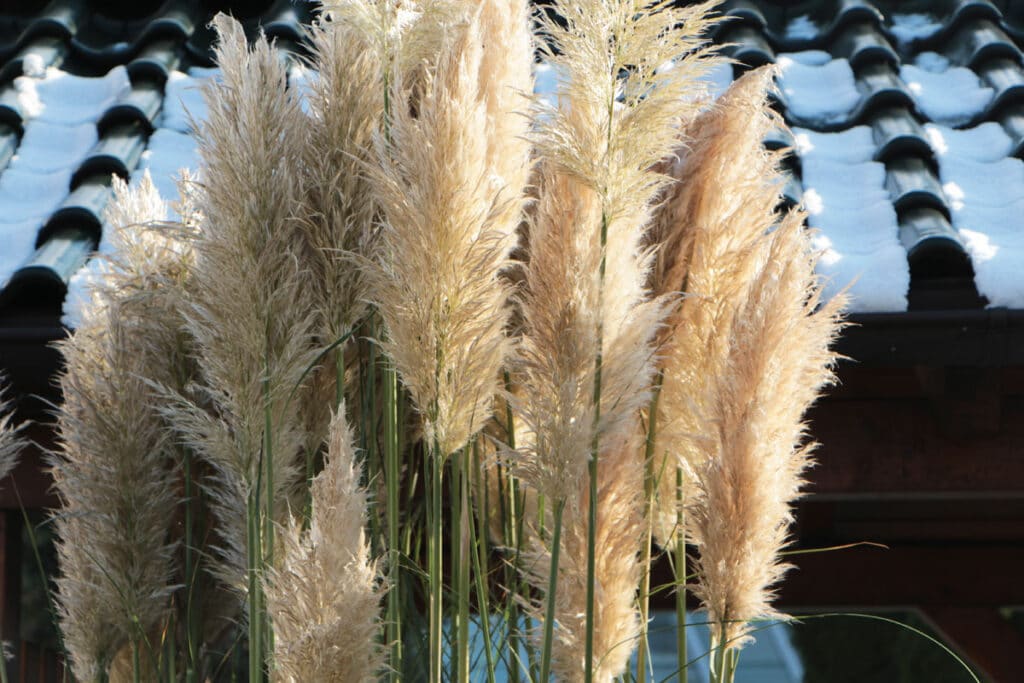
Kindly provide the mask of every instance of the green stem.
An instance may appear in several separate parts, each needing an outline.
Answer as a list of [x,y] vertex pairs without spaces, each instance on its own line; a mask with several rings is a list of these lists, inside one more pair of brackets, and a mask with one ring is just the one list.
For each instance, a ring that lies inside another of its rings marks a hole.
[[470,559],[468,541],[469,536],[468,507],[468,461],[469,451],[468,447],[464,447],[453,459],[452,532],[450,540],[457,606],[454,650],[453,658],[455,665],[456,675],[453,680],[460,681],[469,681],[469,658],[470,654],[469,631],[470,596]]
[[133,683],[141,683],[141,666],[139,645],[137,640],[133,639],[131,642],[132,666],[132,677]]
[[[486,575],[484,570],[487,566],[489,554],[487,541],[489,526],[486,517],[489,513],[488,488],[485,481],[481,483],[481,467],[478,450],[478,441],[473,442],[473,468],[476,484],[475,490],[484,494],[483,514],[474,516],[475,526],[471,521],[469,525],[471,534],[470,548],[473,564],[472,568],[477,599],[477,613],[480,619],[486,665],[487,683],[496,683],[495,676],[496,663],[493,656],[490,626],[490,616],[491,612],[488,587],[485,583]],[[513,668],[511,664],[507,668],[511,682]]]
[[443,562],[442,552],[443,542],[442,488],[443,482],[443,461],[439,445],[435,439],[432,450],[427,455],[429,462],[429,496],[430,512],[428,520],[429,529],[428,544],[429,620],[429,662],[430,683],[442,683],[443,608],[443,584],[442,580]]
[[387,596],[387,639],[390,649],[390,664],[388,677],[393,683],[401,680],[402,644],[401,631],[401,602],[402,598],[400,570],[400,532],[399,527],[401,478],[398,443],[397,386],[397,375],[392,362],[387,360],[384,370],[385,449],[385,473],[387,518],[388,558],[389,569],[392,579]]
[[196,597],[198,575],[195,569],[195,540],[193,536],[195,521],[193,481],[193,455],[191,450],[186,448],[183,454],[185,508],[184,513],[185,519],[184,560],[185,586],[185,624],[186,632],[185,677],[186,683],[197,683],[196,659],[199,643],[197,616],[193,601]]
[[[270,394],[269,359],[265,361],[263,385],[264,417],[263,440],[263,463],[265,470],[264,476],[266,489],[265,498],[265,517],[262,521],[262,529],[260,517],[256,517],[257,535],[262,531],[264,535],[262,553],[258,558],[258,566],[257,587],[259,591],[258,599],[260,608],[256,615],[260,623],[260,634],[264,640],[260,644],[260,670],[263,670],[264,659],[273,652],[273,632],[264,608],[262,589],[259,578],[263,576],[265,568],[272,565],[274,550],[274,465],[272,411]],[[258,680],[262,680],[262,675]]]
[[546,599],[546,606],[544,623],[543,648],[541,659],[541,671],[539,683],[547,683],[550,678],[550,666],[551,660],[556,597],[557,591],[562,522],[565,500],[560,500],[555,503],[551,547],[551,564]]
[[168,624],[167,649],[167,669],[168,681],[177,681],[176,664],[177,651],[176,634],[177,625],[171,618]]
[[248,562],[248,596],[249,620],[248,625],[249,647],[248,680],[255,683],[262,680],[263,661],[262,648],[260,585],[258,575],[261,556],[261,537],[258,517],[260,513],[257,501],[259,497],[251,491],[247,508]]
[[688,661],[686,632],[687,620],[687,592],[686,587],[687,565],[685,535],[685,522],[683,504],[683,473],[681,468],[677,467],[675,472],[677,517],[676,522],[674,555],[674,566],[676,590],[677,642],[677,657],[680,683],[687,683],[687,665]]
[[640,595],[641,629],[637,655],[637,681],[646,680],[646,660],[649,648],[648,635],[652,554],[653,519],[656,484],[656,475],[654,471],[654,453],[656,438],[658,404],[663,377],[660,372],[654,385],[648,412],[648,427],[645,446],[645,513],[644,517],[646,521],[644,538],[642,542],[642,565],[643,569]]

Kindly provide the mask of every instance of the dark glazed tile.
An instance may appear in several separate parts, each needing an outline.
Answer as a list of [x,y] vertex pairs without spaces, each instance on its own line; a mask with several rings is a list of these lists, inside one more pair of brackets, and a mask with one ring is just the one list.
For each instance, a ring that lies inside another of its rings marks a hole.
[[116,174],[126,181],[137,165],[145,148],[148,134],[144,125],[137,121],[115,125],[103,133],[103,137],[99,140],[73,175],[71,181],[72,190],[76,189],[88,179],[96,176],[105,177]]
[[886,163],[886,185],[898,214],[902,214],[912,209],[927,207],[941,212],[949,220],[950,214],[940,182],[930,164],[920,157],[901,156]]

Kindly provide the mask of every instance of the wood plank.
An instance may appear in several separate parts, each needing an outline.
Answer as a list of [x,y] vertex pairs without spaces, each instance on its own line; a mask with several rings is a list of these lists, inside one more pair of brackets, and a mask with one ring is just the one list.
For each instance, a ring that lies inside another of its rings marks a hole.
[[779,592],[778,605],[784,609],[811,607],[855,607],[862,608],[916,605],[925,606],[1000,608],[1009,605],[1024,604],[1024,582],[1020,581],[1020,567],[1024,566],[1024,544],[961,544],[895,545],[887,549],[865,547],[787,557],[797,568],[787,574]]
[[1004,398],[1001,425],[996,433],[960,439],[941,433],[927,399],[879,400],[857,400],[819,404],[810,414],[812,436],[822,444],[816,455],[818,466],[810,472],[810,493],[820,496],[860,496],[942,494],[954,493],[981,496],[996,494],[1024,497],[1024,398]]

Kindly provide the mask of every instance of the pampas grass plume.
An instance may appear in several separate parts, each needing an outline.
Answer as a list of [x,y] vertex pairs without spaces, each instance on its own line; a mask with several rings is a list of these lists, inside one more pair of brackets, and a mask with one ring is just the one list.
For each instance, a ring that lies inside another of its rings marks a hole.
[[22,450],[28,443],[19,436],[25,425],[13,425],[13,411],[12,402],[5,399],[6,387],[2,387],[0,391],[0,480],[4,479],[15,467]]
[[147,231],[138,224],[163,220],[166,209],[147,177],[134,191],[115,178],[115,201],[107,216],[115,232],[111,241],[123,249],[110,259],[108,278],[96,282],[79,328],[60,346],[66,362],[61,384],[64,401],[58,415],[59,446],[53,457],[53,475],[62,506],[55,519],[61,570],[58,610],[74,673],[79,680],[93,680],[105,673],[119,650],[130,642],[143,643],[169,609],[176,542],[169,539],[169,527],[177,502],[174,492],[175,462],[163,421],[155,408],[149,381],[173,385],[182,375],[183,352],[175,313],[161,286],[185,270],[189,253],[171,238]]
[[[692,487],[692,474],[709,454],[715,428],[707,401],[731,370],[722,345],[715,342],[727,334],[748,294],[745,286],[756,274],[758,245],[775,220],[780,178],[777,157],[763,150],[763,138],[780,120],[766,105],[765,93],[771,86],[772,70],[759,69],[736,80],[721,99],[698,116],[684,133],[685,141],[667,172],[677,181],[670,186],[656,216],[654,232],[659,247],[658,262],[652,278],[654,290],[667,293],[685,288],[686,295],[669,317],[661,335],[663,377],[654,468],[659,478],[659,503],[655,515],[655,536],[666,546],[678,532],[679,501],[684,505]],[[676,490],[676,470],[683,472],[682,491]]]
[[[644,239],[658,195],[668,180],[652,168],[673,152],[680,120],[692,106],[687,98],[705,64],[699,44],[709,24],[707,5],[678,10],[666,2],[585,1],[556,4],[557,17],[541,17],[545,57],[562,79],[555,108],[539,104],[535,141],[541,166],[537,213],[530,227],[523,302],[522,374],[525,386],[516,407],[536,443],[516,458],[518,475],[541,493],[566,504],[557,593],[554,672],[558,680],[582,680],[585,664],[585,613],[593,609],[593,670],[597,681],[607,681],[624,672],[641,630],[635,601],[641,570],[638,557],[643,525],[641,500],[644,463],[636,454],[640,410],[649,402],[656,361],[655,338],[671,299],[651,298],[646,286],[653,260]],[[595,605],[587,605],[588,503],[596,503]],[[538,547],[530,553],[535,564],[526,577],[543,592],[551,548]],[[595,457],[597,501],[588,501],[586,469]]]
[[[482,16],[495,10],[491,2],[470,9],[468,18],[447,30],[448,38],[433,67],[427,70],[413,111],[407,104],[413,95],[404,82],[395,84],[389,140],[381,143],[379,157],[381,170],[376,176],[377,196],[386,217],[379,260],[371,272],[373,297],[387,331],[383,343],[425,424],[427,442],[443,457],[464,446],[490,417],[499,374],[511,349],[504,333],[509,292],[502,275],[516,241],[517,216],[522,186],[512,186],[489,165],[506,142],[521,151],[521,141],[494,139],[488,128],[489,108],[481,85],[496,74],[483,73]],[[521,84],[491,85],[498,93]],[[509,118],[515,112],[498,112]]]
[[[282,518],[300,480],[304,422],[294,405],[288,398],[302,387],[303,374],[315,357],[314,318],[303,290],[307,281],[301,265],[307,245],[296,218],[300,203],[302,157],[305,141],[304,118],[295,92],[286,88],[286,71],[274,49],[261,37],[249,50],[241,25],[222,14],[213,20],[220,39],[216,49],[222,76],[204,89],[209,115],[197,132],[202,156],[202,184],[191,193],[199,223],[194,239],[196,258],[184,313],[201,371],[197,403],[181,396],[165,409],[184,441],[215,468],[214,493],[209,498],[219,523],[222,578],[230,585],[240,587],[247,567],[246,508],[262,467],[266,470],[263,487],[270,486],[275,517]],[[269,464],[259,456],[269,447]]]
[[383,590],[377,564],[370,559],[370,549],[365,536],[369,502],[368,494],[359,484],[361,472],[353,445],[353,437],[341,404],[331,424],[327,459],[323,469],[312,482],[312,516],[308,532],[303,530],[301,520],[293,519],[281,535],[284,547],[281,567],[271,573],[265,587],[269,611],[275,632],[275,680],[297,683],[312,681],[327,683],[368,683],[376,680],[383,667],[382,649],[377,639],[380,624],[380,606]]
[[[680,156],[677,184],[669,194],[664,209],[687,221],[675,258],[685,266],[687,297],[669,323],[657,451],[663,453],[659,535],[664,543],[683,530],[674,527],[678,515],[675,468],[686,473],[683,493],[687,534],[699,550],[695,592],[710,613],[716,644],[737,649],[747,640],[750,620],[780,616],[771,607],[772,589],[787,568],[778,555],[787,541],[792,502],[797,496],[813,445],[807,444],[803,413],[831,380],[835,355],[829,348],[838,331],[844,296],[819,306],[820,285],[814,271],[815,259],[800,211],[778,214],[782,180],[778,155],[762,148],[764,135],[779,122],[766,103],[773,73],[768,68],[751,72],[736,81],[716,105],[697,118],[690,131],[689,149]],[[665,288],[683,283],[660,283]]]

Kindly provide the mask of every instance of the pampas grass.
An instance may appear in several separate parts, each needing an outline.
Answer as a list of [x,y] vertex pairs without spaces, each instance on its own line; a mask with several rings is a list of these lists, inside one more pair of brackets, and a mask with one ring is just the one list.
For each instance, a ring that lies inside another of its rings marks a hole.
[[[505,334],[509,288],[502,275],[517,240],[516,229],[529,162],[528,149],[520,137],[526,126],[517,125],[515,105],[525,108],[519,88],[529,87],[529,52],[484,61],[484,41],[502,29],[521,36],[525,28],[505,25],[499,2],[464,7],[465,15],[442,32],[445,37],[437,56],[415,80],[396,78],[389,92],[393,103],[386,138],[379,142],[376,194],[384,215],[380,256],[370,273],[374,303],[384,325],[383,346],[423,420],[431,475],[428,479],[431,631],[431,681],[440,679],[442,478],[443,459],[466,445],[489,420],[510,346]],[[468,587],[467,568],[461,573]],[[460,623],[465,628],[466,608]],[[521,8],[516,19],[525,20]]]
[[[731,370],[721,345],[714,342],[727,333],[749,293],[744,289],[757,270],[757,250],[766,231],[775,224],[781,179],[777,157],[764,151],[761,141],[779,120],[764,101],[772,76],[770,69],[762,69],[740,77],[718,101],[695,119],[685,132],[685,144],[667,170],[676,181],[668,190],[656,221],[661,247],[653,287],[660,292],[677,291],[685,287],[686,295],[669,319],[663,333],[663,383],[660,395],[661,416],[657,437],[655,470],[659,473],[659,503],[655,523],[656,534],[663,545],[671,545],[676,534],[682,533],[676,522],[692,489],[692,475],[708,454],[703,437],[715,431],[707,403],[718,384],[727,378]],[[676,471],[683,473],[681,492],[676,488]],[[724,182],[731,192],[720,191]]]
[[360,467],[353,445],[353,434],[347,422],[342,404],[332,420],[327,462],[312,484],[312,515],[308,531],[304,531],[301,519],[292,518],[282,534],[282,566],[271,573],[266,584],[267,599],[275,634],[275,680],[297,683],[316,681],[324,683],[365,683],[375,680],[383,669],[382,649],[377,639],[381,621],[379,611],[382,589],[376,562],[370,559],[370,548],[364,536],[370,498],[360,486]]
[[391,144],[382,152],[376,186],[385,217],[379,266],[372,271],[373,297],[387,333],[383,344],[424,420],[427,443],[435,445],[440,458],[462,448],[490,417],[499,374],[509,351],[504,329],[508,288],[499,276],[515,243],[515,225],[494,220],[504,202],[516,202],[517,198],[500,196],[509,190],[488,164],[488,110],[481,96],[481,84],[490,74],[481,73],[482,46],[479,27],[482,10],[476,10],[464,24],[451,28],[451,41],[439,55],[436,67],[428,71],[415,111],[397,104],[413,96],[405,83],[396,84],[390,131]]
[[[564,680],[609,680],[623,671],[640,630],[634,600],[640,577],[642,465],[633,447],[640,409],[648,402],[655,369],[654,340],[669,300],[650,298],[645,288],[652,256],[642,245],[656,198],[667,179],[651,169],[672,151],[688,90],[701,68],[701,33],[707,28],[706,7],[675,9],[667,3],[600,2],[556,3],[559,19],[543,19],[547,60],[561,77],[558,108],[541,107],[536,144],[546,172],[537,216],[531,228],[526,297],[523,302],[526,391],[522,419],[537,437],[533,463],[520,466],[521,477],[556,502],[555,535],[549,547],[534,553],[541,565],[546,556],[561,595],[548,597],[547,628],[556,620],[559,649],[553,654],[555,675]],[[585,581],[569,581],[559,566],[558,536],[562,503],[566,503],[566,561],[575,572],[585,571]],[[614,508],[617,532],[602,528],[603,509]],[[597,558],[597,540],[618,549],[612,556]],[[584,465],[590,485],[583,491],[578,486]],[[536,587],[550,592],[556,585],[554,578]],[[675,68],[659,68],[676,59]],[[582,499],[586,515],[576,507]]]
[[306,372],[316,357],[314,330],[316,318],[303,294],[307,280],[301,263],[306,244],[296,218],[300,203],[304,119],[295,93],[287,89],[285,67],[269,44],[262,38],[249,50],[240,24],[220,14],[214,23],[220,39],[215,52],[223,75],[204,90],[209,115],[197,132],[204,167],[202,185],[195,198],[201,220],[194,241],[197,256],[184,310],[187,329],[194,339],[201,373],[193,390],[199,399],[178,398],[167,409],[182,439],[214,469],[209,499],[217,521],[220,579],[246,596],[250,629],[250,671],[256,673],[262,658],[265,619],[258,582],[264,567],[274,561],[274,521],[282,521],[288,506],[300,508],[306,425],[311,423],[298,410]]
[[[694,590],[710,613],[718,655],[714,668],[718,680],[731,680],[732,660],[725,650],[743,646],[751,620],[777,616],[770,606],[771,590],[786,569],[778,557],[787,540],[791,503],[797,496],[812,447],[806,443],[802,414],[831,380],[835,355],[828,349],[837,332],[842,296],[819,309],[820,286],[814,272],[814,258],[800,212],[778,215],[782,179],[778,156],[763,149],[760,142],[778,120],[766,103],[773,72],[766,68],[740,77],[715,106],[698,118],[689,131],[691,147],[679,158],[679,184],[666,201],[666,210],[690,220],[676,260],[685,264],[687,297],[672,320],[664,366],[658,451],[664,454],[659,535],[665,543],[684,532],[675,523],[685,515],[689,535],[700,551]],[[681,492],[676,490],[675,470],[684,473]],[[724,180],[731,192],[718,190]]]
[[[688,538],[700,548],[697,591],[715,621],[716,680],[728,680],[748,621],[770,615],[770,590],[785,569],[778,558],[807,459],[802,413],[829,379],[839,299],[821,308],[801,214],[778,215],[778,157],[761,149],[761,136],[776,122],[764,104],[769,72],[748,74],[712,105],[697,78],[719,59],[705,47],[704,34],[714,21],[708,5],[679,9],[666,0],[563,0],[531,18],[526,0],[337,0],[326,3],[310,35],[313,80],[305,112],[274,47],[261,38],[249,47],[237,22],[218,16],[220,79],[206,88],[209,117],[198,129],[203,165],[198,181],[183,180],[183,222],[168,233],[124,232],[124,266],[111,266],[82,328],[69,342],[62,450],[54,470],[69,513],[61,517],[62,621],[78,676],[102,681],[132,642],[138,678],[141,647],[175,649],[175,531],[167,529],[179,481],[185,482],[186,533],[198,528],[195,483],[213,512],[212,542],[186,537],[184,593],[193,598],[202,566],[220,583],[202,587],[202,601],[229,593],[250,681],[366,681],[424,674],[433,683],[474,677],[470,624],[476,621],[486,642],[480,662],[493,683],[504,661],[511,680],[620,681],[645,637],[652,532],[684,558]],[[150,220],[163,211],[145,180],[137,194],[118,186],[118,223]],[[188,681],[196,681],[215,645],[187,610]],[[556,106],[530,100],[535,49],[561,78]],[[141,556],[112,549],[124,540],[114,525],[146,532]],[[116,577],[145,559],[148,591]],[[537,629],[519,625],[522,610]]]
[[176,459],[147,380],[173,385],[178,383],[187,364],[174,310],[169,308],[163,285],[182,276],[189,265],[189,253],[167,238],[137,225],[163,219],[166,209],[147,176],[137,190],[130,190],[118,179],[114,185],[116,201],[108,214],[118,255],[108,266],[108,278],[95,284],[80,327],[60,347],[67,365],[60,382],[64,398],[58,417],[59,446],[53,461],[53,477],[63,507],[55,519],[62,576],[58,581],[61,626],[76,678],[86,681],[105,680],[107,670],[121,647],[132,644],[135,678],[151,672],[140,672],[140,650],[151,656],[157,645],[151,634],[168,613],[177,542],[169,536],[171,519],[178,503],[175,493]]

